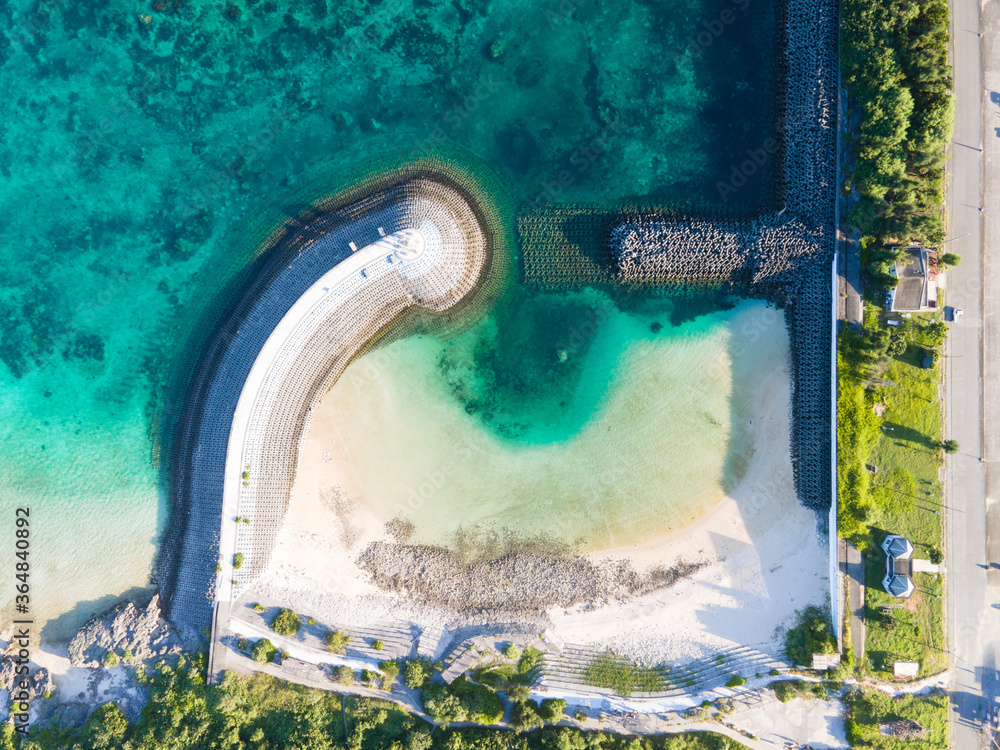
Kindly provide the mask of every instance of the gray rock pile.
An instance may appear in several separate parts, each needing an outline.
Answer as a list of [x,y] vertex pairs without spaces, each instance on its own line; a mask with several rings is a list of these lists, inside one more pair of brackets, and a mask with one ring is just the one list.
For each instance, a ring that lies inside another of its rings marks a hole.
[[145,609],[139,609],[132,602],[123,603],[86,623],[72,640],[69,646],[69,659],[74,666],[92,668],[103,667],[108,652],[114,652],[120,659],[126,651],[132,652],[132,662],[145,662],[181,652],[181,644],[170,625],[162,618],[157,594]]
[[[18,664],[14,661],[19,648],[16,643],[11,643],[0,657],[0,690],[12,691],[26,676],[16,672]],[[28,676],[29,685],[28,692],[31,701],[55,690],[55,686],[47,669],[39,668]]]
[[566,607],[581,603],[597,605],[614,600],[624,600],[670,586],[700,569],[707,563],[680,563],[672,568],[658,568],[644,575],[637,572],[628,561],[606,561],[595,563],[583,558],[570,559],[515,552],[499,559],[466,564],[444,549],[375,542],[364,551],[358,561],[359,566],[371,575],[375,584],[384,589],[431,604],[442,605],[462,614],[473,614],[490,611],[532,617],[552,606]]

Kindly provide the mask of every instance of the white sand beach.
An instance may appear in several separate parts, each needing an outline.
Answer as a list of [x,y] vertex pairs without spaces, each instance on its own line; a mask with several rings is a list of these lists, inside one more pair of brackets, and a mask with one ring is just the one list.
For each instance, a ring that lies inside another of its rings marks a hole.
[[[777,362],[755,396],[752,421],[754,450],[744,477],[728,496],[693,523],[652,542],[589,553],[591,559],[629,559],[639,572],[683,561],[706,563],[696,574],[670,587],[627,600],[602,604],[582,603],[569,609],[553,608],[545,613],[552,633],[565,643],[607,645],[624,654],[653,663],[694,658],[735,645],[748,645],[778,655],[782,631],[793,622],[796,611],[810,604],[825,604],[830,593],[827,538],[817,532],[816,513],[799,505],[794,489],[789,449],[790,377],[786,362]],[[351,470],[350,457],[339,451],[334,421],[321,404],[302,447],[299,472],[286,517],[266,573],[239,598],[243,603],[260,600],[280,602],[333,627],[366,627],[410,624],[435,630],[467,622],[443,607],[422,604],[377,588],[354,561],[370,542],[388,539],[384,520],[356,499],[360,494]]]

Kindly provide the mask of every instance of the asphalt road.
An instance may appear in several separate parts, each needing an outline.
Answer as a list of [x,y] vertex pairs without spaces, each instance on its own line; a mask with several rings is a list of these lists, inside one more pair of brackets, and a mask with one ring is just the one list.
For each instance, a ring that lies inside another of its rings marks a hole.
[[998,418],[996,393],[997,351],[988,341],[997,335],[997,325],[984,326],[1000,305],[1000,289],[996,286],[999,249],[996,167],[1000,141],[992,127],[988,81],[996,85],[996,40],[1000,33],[1000,0],[983,0],[982,17],[979,0],[952,0],[953,61],[955,84],[956,124],[949,165],[948,195],[949,243],[945,249],[962,255],[962,263],[948,274],[947,303],[965,310],[963,321],[953,324],[946,350],[946,437],[958,440],[961,450],[947,461],[946,502],[947,507],[948,613],[951,671],[951,746],[957,750],[980,750],[979,724],[984,688],[988,693],[996,686],[994,646],[1000,635],[1000,570],[990,563],[1000,564],[1000,528],[987,496],[987,475],[996,476]]

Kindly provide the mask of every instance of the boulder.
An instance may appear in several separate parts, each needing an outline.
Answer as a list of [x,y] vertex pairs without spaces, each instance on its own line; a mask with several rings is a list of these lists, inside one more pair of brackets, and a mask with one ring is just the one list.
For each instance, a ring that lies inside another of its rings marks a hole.
[[180,641],[170,625],[161,615],[158,596],[156,594],[145,609],[140,609],[130,602],[123,603],[86,623],[72,640],[68,648],[71,664],[80,667],[96,668],[103,667],[105,656],[113,650],[119,658],[127,651],[132,651],[133,662],[144,662],[180,652]]

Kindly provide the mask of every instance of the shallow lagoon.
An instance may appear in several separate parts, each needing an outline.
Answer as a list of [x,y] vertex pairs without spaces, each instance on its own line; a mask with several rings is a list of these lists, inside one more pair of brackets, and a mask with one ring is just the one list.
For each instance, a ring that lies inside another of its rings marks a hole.
[[334,450],[347,457],[361,500],[385,523],[396,518],[413,524],[411,543],[445,545],[477,557],[476,539],[489,544],[495,533],[509,531],[521,538],[545,536],[583,552],[650,541],[679,528],[722,499],[741,478],[754,448],[752,420],[765,377],[788,363],[788,342],[782,314],[762,303],[745,301],[673,326],[679,302],[649,299],[637,309],[621,310],[602,292],[591,289],[569,294],[525,294],[512,310],[490,316],[456,337],[415,336],[392,343],[355,361],[323,401],[319,418],[333,420]]

